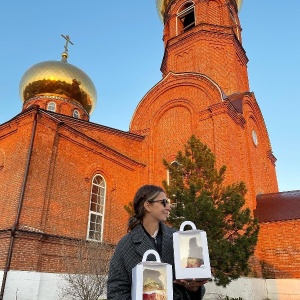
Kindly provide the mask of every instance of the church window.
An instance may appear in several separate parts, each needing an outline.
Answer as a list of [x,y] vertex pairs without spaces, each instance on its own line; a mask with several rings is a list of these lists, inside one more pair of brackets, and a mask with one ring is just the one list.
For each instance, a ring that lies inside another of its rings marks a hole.
[[73,112],[73,117],[75,118],[79,118],[80,116],[79,111],[75,109]]
[[252,133],[252,137],[254,145],[257,146],[258,144],[258,138],[256,133],[253,129]]
[[104,213],[105,206],[106,188],[106,184],[104,178],[100,175],[95,175],[93,179],[92,184],[90,198],[89,224],[88,229],[87,237],[89,240],[102,241],[103,235]]
[[178,32],[179,34],[187,31],[195,26],[195,20],[194,3],[190,2],[191,3],[187,3],[182,7],[177,15]]
[[[167,182],[169,186],[172,182],[173,180],[174,182],[174,178],[172,178],[172,172],[173,171],[169,170],[167,172]],[[175,170],[179,167],[179,163],[177,161],[173,161],[171,164],[171,168],[174,168]],[[177,206],[177,202],[175,199],[175,201],[171,203],[171,207],[175,207]]]
[[[172,172],[173,171],[169,170],[167,172],[167,180],[168,186],[174,179],[172,177]],[[179,165],[177,161],[173,161],[171,164],[171,168],[175,168],[175,169],[179,167]]]
[[47,106],[47,110],[50,111],[55,112],[56,110],[56,106],[55,102],[49,102]]

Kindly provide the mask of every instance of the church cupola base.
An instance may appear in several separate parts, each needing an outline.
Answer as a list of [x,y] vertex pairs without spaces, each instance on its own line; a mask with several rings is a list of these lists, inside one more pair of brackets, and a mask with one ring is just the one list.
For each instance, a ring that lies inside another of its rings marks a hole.
[[49,95],[38,95],[24,102],[23,106],[23,110],[27,109],[33,105],[38,105],[42,109],[52,112],[72,117],[78,119],[89,121],[89,115],[85,109],[76,101],[64,96],[47,94]]

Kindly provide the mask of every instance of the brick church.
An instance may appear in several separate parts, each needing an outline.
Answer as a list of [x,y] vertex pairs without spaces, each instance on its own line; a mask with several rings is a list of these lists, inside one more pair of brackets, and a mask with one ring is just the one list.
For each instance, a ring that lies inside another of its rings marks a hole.
[[[126,231],[128,215],[124,208],[132,198],[137,188],[146,183],[161,185],[168,175],[162,160],[174,161],[176,153],[182,149],[191,135],[195,135],[215,153],[218,166],[227,165],[226,183],[245,181],[248,191],[246,198],[247,204],[259,219],[261,228],[258,245],[255,255],[261,264],[261,276],[275,280],[300,278],[300,243],[298,235],[300,224],[300,191],[278,192],[275,164],[276,159],[273,154],[264,119],[254,93],[250,91],[247,70],[248,59],[242,43],[241,28],[238,14],[242,0],[157,0],[157,8],[164,25],[163,38],[165,49],[161,65],[162,79],[144,95],[132,116],[129,131],[124,131],[89,122],[89,118],[96,104],[97,94],[92,80],[81,70],[68,62],[68,44],[72,42],[67,35],[63,37],[67,40],[61,61],[49,61],[37,63],[25,72],[20,82],[20,94],[23,105],[21,112],[13,118],[0,125],[0,274],[2,281],[0,299],[13,299],[17,289],[28,296],[20,299],[52,299],[43,280],[48,276],[62,273],[59,238],[98,241],[115,244]],[[31,285],[30,290],[20,283],[25,281]]]

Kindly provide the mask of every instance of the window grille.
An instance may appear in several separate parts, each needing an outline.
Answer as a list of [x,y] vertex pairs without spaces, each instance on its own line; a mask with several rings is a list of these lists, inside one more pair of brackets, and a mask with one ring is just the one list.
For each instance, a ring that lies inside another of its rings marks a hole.
[[89,222],[88,231],[88,235],[87,237],[89,240],[102,241],[103,237],[104,212],[105,208],[106,185],[104,178],[100,175],[95,175],[92,182],[91,192],[90,199]]
[[79,118],[80,116],[79,111],[78,110],[74,110],[73,113],[73,117],[75,118]]
[[179,33],[185,32],[195,26],[195,20],[194,5],[193,3],[190,3],[186,6],[179,12],[177,16],[178,16]]
[[47,110],[50,111],[55,112],[56,110],[56,103],[54,102],[49,102],[47,106]]

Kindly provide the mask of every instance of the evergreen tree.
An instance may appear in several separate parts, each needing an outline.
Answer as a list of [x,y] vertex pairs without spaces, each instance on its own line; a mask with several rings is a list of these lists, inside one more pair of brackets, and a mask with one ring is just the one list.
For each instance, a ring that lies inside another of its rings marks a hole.
[[248,260],[253,253],[256,245],[259,228],[257,219],[252,217],[250,209],[245,206],[246,185],[242,182],[236,183],[227,186],[223,185],[226,168],[224,165],[218,171],[215,166],[215,156],[208,147],[193,135],[188,141],[185,150],[184,155],[180,150],[176,157],[176,162],[170,163],[165,160],[163,162],[166,167],[169,171],[169,183],[163,182],[165,190],[172,203],[172,208],[169,221],[172,226],[179,228],[182,222],[188,220],[193,222],[198,229],[205,230],[207,234],[211,266],[214,279],[217,285],[225,286],[235,279],[248,274],[250,270]]

